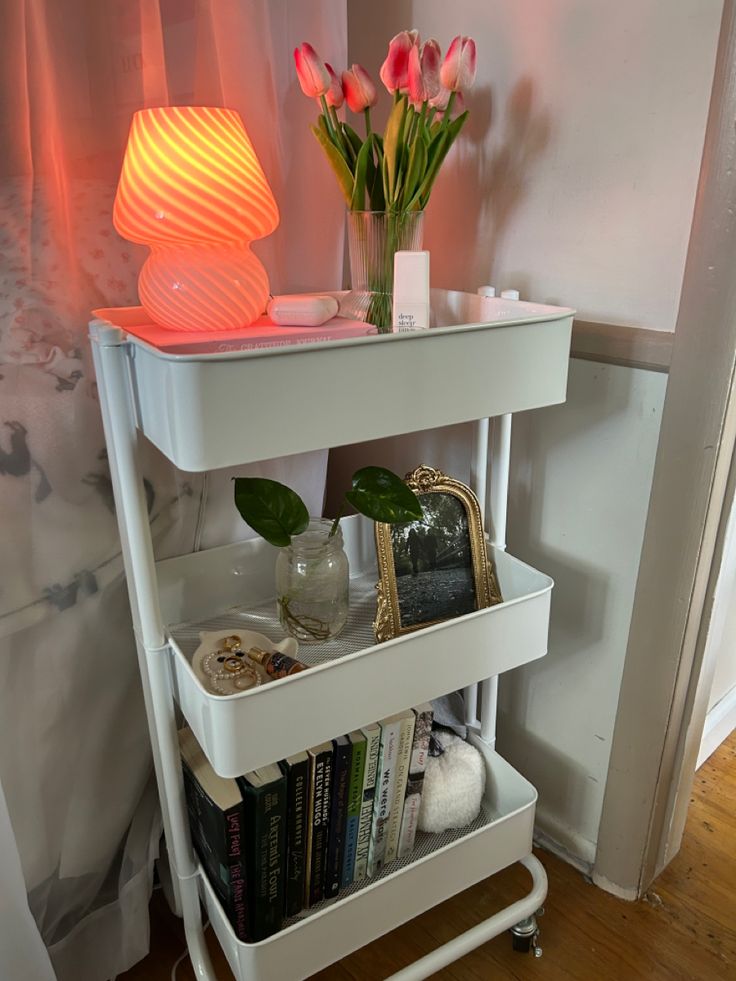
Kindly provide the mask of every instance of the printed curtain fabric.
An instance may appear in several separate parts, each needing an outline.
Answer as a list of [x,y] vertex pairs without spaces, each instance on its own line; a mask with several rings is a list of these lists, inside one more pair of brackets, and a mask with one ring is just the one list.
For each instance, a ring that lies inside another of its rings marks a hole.
[[[139,107],[172,104],[224,105],[240,111],[281,210],[281,226],[255,248],[267,267],[274,292],[340,287],[342,271],[343,208],[333,179],[308,128],[315,110],[301,95],[293,73],[292,48],[308,38],[337,65],[346,63],[346,3],[338,0],[0,0],[0,126],[4,138],[0,164],[0,727],[0,977],[15,981],[104,981],[124,971],[147,952],[152,865],[158,849],[160,820],[97,396],[87,336],[90,309],[136,303],[136,275],[146,251],[119,238],[111,225],[112,202],[132,112]],[[178,473],[151,448],[144,447],[146,490],[156,551],[159,558],[245,536],[247,530],[232,509],[230,472],[202,475]],[[295,486],[320,514],[326,454],[263,463],[249,472],[267,473]]]

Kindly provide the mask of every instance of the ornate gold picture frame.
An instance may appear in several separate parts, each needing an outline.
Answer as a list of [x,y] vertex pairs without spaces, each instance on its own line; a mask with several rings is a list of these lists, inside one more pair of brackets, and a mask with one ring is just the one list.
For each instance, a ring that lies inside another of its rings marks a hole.
[[379,581],[376,587],[378,595],[374,632],[378,643],[500,602],[502,598],[493,567],[488,557],[479,503],[471,489],[464,484],[424,464],[407,475],[405,481],[421,500],[425,520],[399,524],[376,523],[375,528]]

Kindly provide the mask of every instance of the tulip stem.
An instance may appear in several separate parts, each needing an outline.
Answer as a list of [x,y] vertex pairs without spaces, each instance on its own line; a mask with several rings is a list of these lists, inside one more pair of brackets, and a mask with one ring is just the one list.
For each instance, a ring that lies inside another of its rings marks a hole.
[[336,107],[330,106],[331,119],[344,156],[352,170],[355,164],[356,155],[353,147],[346,135],[341,123],[337,115]]
[[371,127],[370,112],[370,107],[367,105],[364,111],[366,131],[366,138],[370,137],[372,131]]
[[339,140],[334,126],[332,122],[332,118],[324,95],[320,95],[320,100],[328,131],[328,132],[333,143],[341,149]]
[[451,113],[456,96],[456,91],[452,90],[450,94],[447,105],[444,111],[443,121],[442,123],[444,129],[449,125]]

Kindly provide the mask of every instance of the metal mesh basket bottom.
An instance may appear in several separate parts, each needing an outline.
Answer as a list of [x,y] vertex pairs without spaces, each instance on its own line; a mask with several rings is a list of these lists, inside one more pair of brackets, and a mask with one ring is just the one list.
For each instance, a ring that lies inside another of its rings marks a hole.
[[[347,655],[374,645],[373,624],[376,607],[375,574],[368,576],[351,578],[350,583],[350,611],[347,625],[337,638],[317,644],[300,644],[298,658],[308,665],[318,665]],[[222,629],[224,634],[236,632],[240,629],[260,632],[276,643],[286,636],[277,616],[275,598],[247,609],[235,608],[201,622],[181,624],[169,628],[169,632],[189,662],[200,642],[199,632]]]
[[501,815],[493,810],[484,802],[476,819],[462,829],[452,829],[442,833],[435,834],[418,832],[413,850],[405,857],[389,863],[382,868],[378,874],[346,887],[339,892],[338,896],[321,902],[284,921],[282,929],[302,922],[321,910],[350,897],[376,882],[381,880],[446,847],[476,831],[485,827],[497,820]]

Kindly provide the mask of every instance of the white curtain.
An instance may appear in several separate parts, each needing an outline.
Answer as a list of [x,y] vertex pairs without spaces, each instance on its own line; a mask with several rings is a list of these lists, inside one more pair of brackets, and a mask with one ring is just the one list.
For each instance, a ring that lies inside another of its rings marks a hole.
[[[5,140],[0,160],[0,773],[0,977],[5,981],[104,981],[127,969],[148,951],[148,901],[161,827],[93,372],[86,334],[90,308],[136,303],[136,275],[145,251],[118,238],[111,225],[112,202],[131,114],[138,107],[168,104],[221,104],[240,110],[280,206],[282,221],[277,233],[256,246],[277,292],[341,286],[343,209],[334,180],[308,128],[316,113],[295,82],[291,50],[308,39],[338,68],[346,63],[346,0],[0,0],[0,126]],[[232,509],[230,474],[178,474],[149,447],[144,468],[156,551],[160,557],[243,537],[247,531]],[[315,514],[321,512],[326,458],[322,453],[262,464],[252,470],[273,475],[301,491]]]

